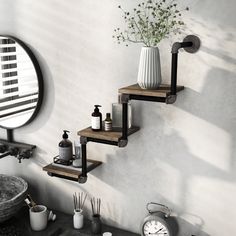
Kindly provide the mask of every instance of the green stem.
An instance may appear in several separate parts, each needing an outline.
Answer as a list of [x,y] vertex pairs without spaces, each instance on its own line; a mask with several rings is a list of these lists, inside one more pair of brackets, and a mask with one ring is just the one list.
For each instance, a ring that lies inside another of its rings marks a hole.
[[134,20],[136,19],[133,20],[141,36],[141,39],[143,39],[143,43],[147,46],[148,46],[148,44],[145,39],[145,37],[144,37],[142,32],[139,27],[136,21]]

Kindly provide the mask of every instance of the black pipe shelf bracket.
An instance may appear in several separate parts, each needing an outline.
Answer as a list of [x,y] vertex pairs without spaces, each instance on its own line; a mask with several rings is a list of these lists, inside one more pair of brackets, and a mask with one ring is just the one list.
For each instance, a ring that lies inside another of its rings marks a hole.
[[[87,143],[89,142],[93,142],[112,145],[120,147],[124,147],[128,144],[128,140],[127,136],[132,134],[138,131],[140,127],[132,127],[129,129],[127,129],[127,125],[125,127],[124,122],[127,124],[127,113],[126,116],[123,116],[122,123],[123,125],[122,130],[118,131],[102,131],[96,132],[92,131],[91,127],[89,127],[78,132],[78,135],[80,135],[81,150],[82,156],[82,171],[80,175],[79,174],[78,182],[81,183],[85,183],[87,180],[87,172],[93,170],[88,170],[87,165],[87,153]],[[125,108],[126,109],[124,105],[123,107],[123,112]],[[99,161],[97,166],[101,164]]]
[[13,138],[13,130],[11,129],[7,129],[7,140],[1,139],[0,140],[0,159],[7,156],[13,156],[17,158],[20,164],[22,159],[28,159],[32,157],[33,155],[33,150],[37,147],[34,145],[19,142],[15,142]]
[[177,75],[178,59],[178,55],[179,49],[183,48],[186,52],[191,53],[195,53],[199,50],[200,46],[201,45],[200,40],[197,36],[193,35],[189,35],[184,38],[183,42],[176,42],[173,44],[171,54],[172,52],[172,56],[171,75],[171,88],[170,95],[176,96],[177,88]]
[[[125,147],[128,143],[128,136],[138,131],[140,127],[131,127],[129,130],[127,125],[128,115],[128,102],[131,100],[141,100],[146,101],[159,102],[168,104],[172,104],[176,101],[177,93],[184,89],[184,86],[177,85],[177,75],[178,57],[178,53],[180,48],[184,48],[185,52],[194,53],[198,51],[200,47],[200,40],[197,36],[191,35],[186,36],[182,42],[178,42],[174,43],[172,47],[171,84],[161,84],[158,89],[153,90],[149,90],[141,89],[138,84],[131,85],[127,87],[120,88],[118,91],[121,95],[122,111],[122,127],[120,130],[104,131],[99,131],[95,132],[89,127],[82,130],[78,131],[78,135],[80,136],[80,140],[82,152],[82,169],[79,171],[63,170],[62,167],[58,168],[53,167],[51,164],[43,168],[51,176],[55,176],[76,181],[80,183],[85,183],[87,180],[87,173],[95,168],[101,164],[101,162],[87,159],[87,142],[93,142],[112,145],[120,147]],[[87,164],[89,162],[94,163],[88,167]]]

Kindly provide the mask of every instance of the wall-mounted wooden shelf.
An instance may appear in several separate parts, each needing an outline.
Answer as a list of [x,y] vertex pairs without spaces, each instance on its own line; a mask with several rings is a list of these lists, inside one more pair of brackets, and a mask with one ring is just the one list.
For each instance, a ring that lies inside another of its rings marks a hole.
[[[111,131],[94,131],[90,128],[92,127],[89,127],[82,130],[78,131],[78,135],[82,136],[87,138],[87,141],[99,142],[102,143],[111,144],[119,146],[119,144],[122,139],[122,130],[117,131],[114,129]],[[138,131],[139,129],[139,127],[134,126],[129,129],[128,130],[128,135],[130,135]]]
[[[123,101],[123,105],[122,112],[124,113],[122,123],[123,127],[119,130],[105,131],[93,131],[90,126],[77,132],[77,133],[81,137],[82,155],[82,159],[86,164],[86,161],[93,163],[87,166],[83,166],[84,172],[80,169],[75,168],[71,169],[61,166],[55,166],[54,164],[50,164],[42,168],[45,172],[46,170],[50,176],[54,176],[80,182],[80,178],[82,182],[86,182],[87,177],[87,173],[102,164],[101,162],[92,160],[87,160],[86,145],[89,141],[106,144],[113,145],[120,147],[125,147],[128,142],[127,136],[131,135],[139,130],[139,127],[133,126],[129,130],[125,124],[127,124],[127,102],[132,99],[137,100],[154,101],[158,102],[175,103],[176,95],[171,94],[171,85],[163,84],[156,90],[147,90],[140,88],[138,84],[134,84],[126,87],[120,88],[118,92],[124,95],[126,102]],[[184,86],[176,86],[176,93],[184,89]]]
[[[82,172],[81,168],[69,167],[61,165],[56,165],[53,163],[50,164],[42,168],[44,169],[43,170],[47,172],[49,176],[54,176],[71,180],[76,181],[78,182],[79,178],[82,173]],[[89,159],[87,161],[87,172],[89,172],[96,168],[97,167],[102,164],[102,162]]]
[[127,146],[128,140],[128,136],[138,131],[140,129],[137,127],[133,127],[129,130],[127,126],[128,122],[128,105],[129,100],[139,100],[160,102],[168,104],[172,104],[176,101],[177,93],[184,89],[184,86],[177,85],[177,73],[178,51],[180,48],[184,48],[187,52],[191,53],[195,53],[199,49],[200,45],[200,39],[193,35],[190,35],[185,38],[183,42],[177,42],[173,44],[171,54],[172,54],[171,77],[171,84],[161,84],[158,89],[151,90],[143,89],[137,84],[136,84],[121,88],[117,91],[121,94],[122,112],[122,130],[117,132],[115,131],[108,132],[102,131],[96,132],[92,131],[90,127],[86,128],[77,132],[80,136],[82,156],[82,171],[69,170],[62,167],[56,167],[51,164],[43,168],[46,171],[51,175],[53,175],[61,177],[78,181],[81,183],[85,183],[87,179],[87,172],[97,167],[102,162],[96,162],[91,167],[87,166],[87,155],[86,146],[89,141],[107,144],[114,145],[121,147]]
[[[136,95],[150,96],[157,97],[164,97],[164,98],[168,97],[169,94],[170,96],[170,91],[171,85],[165,84],[161,84],[159,88],[154,90],[150,90],[139,88],[141,87],[137,84],[134,84],[132,85],[118,89],[119,93],[131,94]],[[177,92],[178,92],[184,89],[184,86],[177,86]]]
[[[130,100],[132,99],[135,100],[139,100],[152,101],[169,103],[173,103],[175,100],[172,99],[176,99],[176,95],[171,95],[171,85],[165,84],[161,84],[159,88],[150,90],[139,88],[141,87],[137,84],[134,84],[129,86],[121,88],[118,91],[119,93],[128,95]],[[178,86],[177,84],[176,88],[176,92],[178,92],[182,90],[184,90],[184,86]]]

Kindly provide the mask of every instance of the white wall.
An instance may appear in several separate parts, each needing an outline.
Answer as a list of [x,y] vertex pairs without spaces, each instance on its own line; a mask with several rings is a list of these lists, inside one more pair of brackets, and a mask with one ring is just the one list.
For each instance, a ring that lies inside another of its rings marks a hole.
[[[103,115],[111,110],[111,103],[116,101],[118,88],[135,83],[136,79],[140,46],[134,45],[127,48],[116,44],[112,39],[113,29],[122,24],[118,4],[132,8],[137,1],[85,0],[43,0],[39,1],[25,0],[0,0],[0,24],[1,34],[9,34],[18,37],[30,46],[39,60],[43,71],[45,83],[45,99],[40,113],[32,123],[15,131],[15,140],[37,145],[37,150],[33,159],[25,160],[20,165],[12,156],[0,160],[0,173],[20,175],[30,183],[33,196],[39,202],[68,213],[72,213],[72,194],[76,191],[84,191],[93,196],[102,197],[102,214],[104,222],[123,228],[138,232],[141,219],[146,215],[145,204],[150,201],[160,202],[169,205],[177,215],[181,228],[180,236],[188,236],[192,234],[219,236],[236,234],[235,222],[236,214],[235,200],[236,196],[236,163],[235,159],[236,109],[235,91],[236,85],[236,45],[236,21],[235,14],[236,2],[232,0],[183,1],[183,6],[189,6],[191,10],[186,14],[184,19],[188,26],[186,33],[196,34],[201,38],[202,46],[200,51],[193,55],[181,51],[179,58],[178,83],[187,86],[174,105],[132,101],[135,112],[135,123],[141,127],[140,131],[129,138],[129,144],[125,149],[92,143],[88,143],[88,155],[94,159],[101,160],[104,164],[89,174],[87,183],[83,185],[58,178],[50,178],[42,169],[58,152],[57,145],[61,139],[62,129],[71,130],[70,140],[78,139],[77,131],[90,125],[90,116],[94,104],[101,104]],[[170,49],[172,41],[165,40],[160,45],[164,81],[170,81]],[[86,204],[87,214],[90,214],[89,203]],[[5,131],[1,130],[0,136],[5,138]]]

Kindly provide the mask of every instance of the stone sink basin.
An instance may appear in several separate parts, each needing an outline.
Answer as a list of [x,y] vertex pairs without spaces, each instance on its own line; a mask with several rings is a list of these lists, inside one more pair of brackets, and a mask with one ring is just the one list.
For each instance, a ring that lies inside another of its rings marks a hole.
[[22,206],[23,202],[26,197],[27,193],[28,185],[26,181],[19,177],[0,174],[0,223],[5,221],[13,216]]

